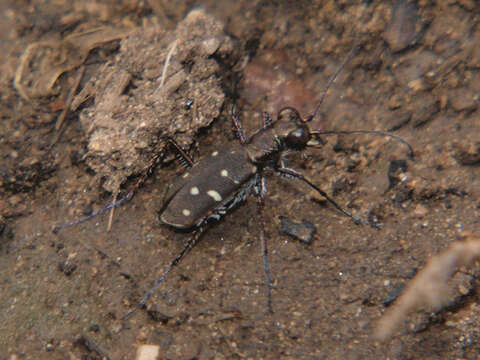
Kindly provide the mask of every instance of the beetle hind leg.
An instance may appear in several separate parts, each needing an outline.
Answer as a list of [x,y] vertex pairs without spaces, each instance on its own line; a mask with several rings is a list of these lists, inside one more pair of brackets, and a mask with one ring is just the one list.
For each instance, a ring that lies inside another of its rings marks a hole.
[[156,281],[152,287],[147,292],[136,306],[136,307],[131,310],[121,317],[122,321],[127,319],[131,316],[138,310],[146,305],[146,303],[165,279],[172,269],[176,267],[181,261],[193,248],[198,243],[200,239],[202,234],[206,231],[206,226],[204,225],[198,228],[191,237],[187,240],[183,249],[174,259],[160,277]]
[[255,195],[257,199],[257,211],[259,222],[260,233],[261,251],[264,265],[266,281],[267,291],[267,308],[270,313],[274,313],[273,312],[271,297],[271,282],[270,269],[268,259],[268,251],[265,234],[264,209],[266,191],[265,180],[264,176],[259,176],[257,181],[254,187]]

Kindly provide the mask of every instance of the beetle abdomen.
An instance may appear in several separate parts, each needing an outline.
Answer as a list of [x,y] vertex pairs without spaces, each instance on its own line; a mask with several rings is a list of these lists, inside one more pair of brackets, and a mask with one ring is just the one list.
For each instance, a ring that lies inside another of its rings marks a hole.
[[242,189],[248,185],[251,178],[257,171],[256,167],[249,160],[244,148],[240,146],[235,146],[228,151],[216,151],[201,160],[197,163],[183,175],[181,182],[174,187],[167,196],[164,210],[161,214],[160,219],[163,223],[179,229],[188,229],[196,226],[216,210],[231,207],[238,202],[235,198],[240,191],[242,199],[247,196]]

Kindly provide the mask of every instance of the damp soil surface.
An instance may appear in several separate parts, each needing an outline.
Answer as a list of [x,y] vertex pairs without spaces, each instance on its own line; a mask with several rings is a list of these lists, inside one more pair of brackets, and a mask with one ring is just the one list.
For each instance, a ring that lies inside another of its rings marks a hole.
[[[0,4],[0,97],[0,359],[134,359],[140,344],[156,345],[160,359],[367,359],[474,359],[480,357],[480,281],[477,269],[462,269],[453,277],[452,296],[440,312],[416,312],[387,340],[381,342],[372,337],[377,321],[427,260],[466,233],[480,232],[480,50],[479,5],[473,1],[339,1],[284,1],[272,2],[232,1],[120,1],[115,3],[43,0],[28,2],[5,1]],[[412,146],[414,157],[400,140],[371,134],[329,135],[303,153],[287,153],[284,163],[298,170],[334,198],[336,202],[372,225],[356,225],[305,184],[266,173],[265,227],[272,284],[272,314],[268,310],[255,197],[209,228],[199,243],[169,275],[145,306],[124,322],[120,318],[134,307],[192,236],[161,225],[157,217],[166,190],[186,169],[166,139],[173,138],[195,161],[240,141],[232,130],[232,116],[237,116],[247,136],[263,126],[267,111],[274,120],[281,107],[295,107],[305,117],[311,114],[332,76],[355,47],[355,51],[334,82],[310,127],[317,130],[381,130],[396,134]],[[132,199],[88,221],[53,233],[51,229],[101,209],[140,183]],[[285,226],[285,218],[292,227],[308,224],[308,241],[298,241]],[[145,176],[145,168],[156,158],[156,167]]]

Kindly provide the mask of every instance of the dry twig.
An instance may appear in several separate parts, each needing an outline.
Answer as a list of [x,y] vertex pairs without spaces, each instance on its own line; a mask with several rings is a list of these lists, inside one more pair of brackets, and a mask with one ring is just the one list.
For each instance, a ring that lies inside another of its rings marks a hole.
[[468,266],[480,258],[480,238],[472,235],[467,234],[464,241],[459,241],[452,243],[450,247],[435,256],[427,263],[426,267],[417,274],[407,287],[405,292],[401,295],[394,305],[388,310],[380,320],[377,326],[374,334],[377,339],[382,340],[388,339],[399,326],[404,321],[408,314],[418,309],[423,308],[433,311],[438,311],[442,306],[446,304],[449,291],[448,280],[452,277],[459,267]]

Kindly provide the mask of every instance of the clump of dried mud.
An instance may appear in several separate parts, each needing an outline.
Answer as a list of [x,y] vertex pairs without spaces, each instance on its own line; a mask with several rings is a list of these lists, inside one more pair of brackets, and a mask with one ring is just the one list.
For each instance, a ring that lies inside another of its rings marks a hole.
[[221,85],[219,60],[227,58],[232,53],[232,41],[223,31],[223,24],[201,10],[194,10],[180,23],[174,31],[166,31],[156,24],[148,24],[134,31],[121,42],[119,53],[112,62],[106,64],[95,82],[95,103],[82,112],[80,119],[88,138],[88,151],[85,162],[104,180],[103,186],[107,191],[116,192],[121,184],[131,175],[139,174],[164,147],[166,137],[175,138],[181,145],[186,146],[192,143],[193,137],[200,128],[206,127],[219,116],[225,97]]

